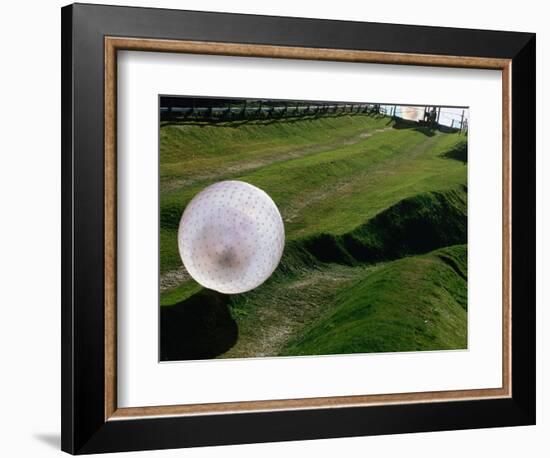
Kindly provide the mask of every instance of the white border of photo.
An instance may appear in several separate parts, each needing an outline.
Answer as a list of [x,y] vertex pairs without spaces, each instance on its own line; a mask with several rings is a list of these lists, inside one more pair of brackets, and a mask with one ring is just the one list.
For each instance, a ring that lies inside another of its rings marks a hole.
[[[494,388],[502,387],[502,84],[500,71],[351,63],[118,51],[118,187],[117,308],[118,406],[127,407],[397,393]],[[300,100],[326,100],[410,105],[469,106],[468,159],[468,350],[299,357],[232,359],[159,363],[159,265],[158,176],[159,94],[246,98],[264,98]]]

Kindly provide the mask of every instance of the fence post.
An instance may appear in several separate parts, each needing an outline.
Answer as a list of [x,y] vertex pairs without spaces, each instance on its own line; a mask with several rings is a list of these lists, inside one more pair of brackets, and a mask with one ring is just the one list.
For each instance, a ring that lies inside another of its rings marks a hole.
[[171,101],[168,101],[168,105],[167,109],[168,107],[167,115],[168,119],[172,119],[172,105]]

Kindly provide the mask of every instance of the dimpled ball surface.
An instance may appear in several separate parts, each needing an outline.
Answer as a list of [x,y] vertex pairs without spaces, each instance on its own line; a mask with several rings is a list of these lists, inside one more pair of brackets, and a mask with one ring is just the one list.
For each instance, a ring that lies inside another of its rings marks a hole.
[[262,190],[250,184],[240,181],[222,181],[209,186],[196,195],[187,206],[180,220],[178,235],[179,252],[185,267],[191,276],[202,286],[227,294],[235,294],[245,292],[255,288],[268,279],[280,262],[284,246],[284,226],[279,210],[271,198]]

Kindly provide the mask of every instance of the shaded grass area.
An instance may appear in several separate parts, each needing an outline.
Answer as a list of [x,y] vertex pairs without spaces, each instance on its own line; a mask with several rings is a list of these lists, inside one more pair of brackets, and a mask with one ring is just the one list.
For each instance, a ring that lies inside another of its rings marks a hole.
[[467,142],[461,142],[454,147],[450,150],[442,154],[442,156],[447,158],[454,159],[460,161],[466,166],[467,160]]
[[295,337],[280,351],[280,355],[311,355],[429,350],[450,349],[462,349],[467,347],[467,318],[466,245],[459,245],[441,249],[423,256],[407,257],[388,263],[373,272],[367,272],[350,287],[342,288],[333,298],[334,304],[331,309],[308,326],[300,335]]
[[228,307],[229,297],[213,291],[203,289],[186,300],[172,306],[161,308],[160,323],[160,360],[210,359],[229,350],[237,342],[238,332],[237,324],[232,317]]

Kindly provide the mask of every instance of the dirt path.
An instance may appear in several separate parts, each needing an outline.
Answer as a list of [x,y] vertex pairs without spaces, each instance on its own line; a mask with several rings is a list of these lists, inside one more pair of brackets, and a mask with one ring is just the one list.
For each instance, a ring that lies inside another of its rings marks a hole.
[[160,291],[163,292],[173,288],[181,284],[182,283],[191,279],[191,277],[184,267],[182,266],[178,268],[164,273],[160,277]]

